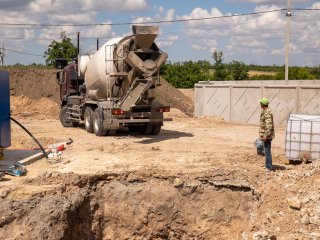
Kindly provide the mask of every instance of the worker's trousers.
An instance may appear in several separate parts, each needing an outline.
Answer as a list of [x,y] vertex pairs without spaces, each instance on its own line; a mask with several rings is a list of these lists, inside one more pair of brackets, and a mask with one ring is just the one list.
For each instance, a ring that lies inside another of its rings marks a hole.
[[271,140],[267,140],[265,141],[264,142],[264,149],[265,159],[266,157],[265,165],[267,169],[272,170],[272,163],[271,146]]

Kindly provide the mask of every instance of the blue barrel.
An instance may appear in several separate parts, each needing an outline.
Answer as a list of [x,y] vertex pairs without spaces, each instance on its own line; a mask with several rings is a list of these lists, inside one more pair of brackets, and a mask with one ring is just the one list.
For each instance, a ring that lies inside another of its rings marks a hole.
[[1,71],[0,69],[0,147],[1,147],[5,148],[10,146],[11,144],[11,137],[10,118],[10,88],[9,75],[8,71]]

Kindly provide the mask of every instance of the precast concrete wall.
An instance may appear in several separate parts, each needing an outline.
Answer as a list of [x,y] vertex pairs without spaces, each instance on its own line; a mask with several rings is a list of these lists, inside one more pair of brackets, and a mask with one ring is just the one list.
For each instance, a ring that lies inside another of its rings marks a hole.
[[200,82],[195,85],[195,117],[206,116],[217,116],[222,117],[226,120],[231,121],[237,121],[247,123],[258,124],[261,110],[258,100],[263,97],[269,98],[270,102],[269,107],[272,111],[274,116],[274,122],[276,126],[282,126],[286,125],[288,117],[290,113],[298,113],[315,115],[320,114],[320,80],[290,80],[289,82],[272,80],[270,81],[226,81],[204,82]]

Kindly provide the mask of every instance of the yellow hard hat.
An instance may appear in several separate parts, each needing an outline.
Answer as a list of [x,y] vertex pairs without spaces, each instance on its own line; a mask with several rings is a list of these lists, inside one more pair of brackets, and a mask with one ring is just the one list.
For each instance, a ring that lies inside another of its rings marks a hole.
[[263,98],[258,101],[263,105],[266,105],[266,107],[269,103],[269,99],[267,98]]

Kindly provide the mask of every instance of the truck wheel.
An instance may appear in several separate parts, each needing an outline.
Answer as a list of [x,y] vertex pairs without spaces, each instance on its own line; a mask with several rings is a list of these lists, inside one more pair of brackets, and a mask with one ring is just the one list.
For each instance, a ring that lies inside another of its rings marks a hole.
[[128,128],[130,132],[140,132],[140,127],[138,126],[129,126]]
[[161,131],[161,126],[153,126],[151,133],[152,135],[156,135],[160,133],[159,132]]
[[141,134],[146,135],[150,135],[152,132],[153,126],[151,126],[148,124],[146,125],[142,127],[141,126],[140,132]]
[[89,106],[88,105],[85,109],[84,117],[85,127],[86,131],[90,133],[93,133],[93,111],[91,107]]
[[59,117],[61,124],[65,127],[73,127],[73,121],[68,118],[69,116],[70,115],[66,112],[68,112],[68,108],[67,105],[65,105],[61,107]]
[[97,107],[93,114],[93,130],[96,136],[103,136],[107,135],[108,131],[104,129],[102,121],[102,117],[100,112],[98,108]]

